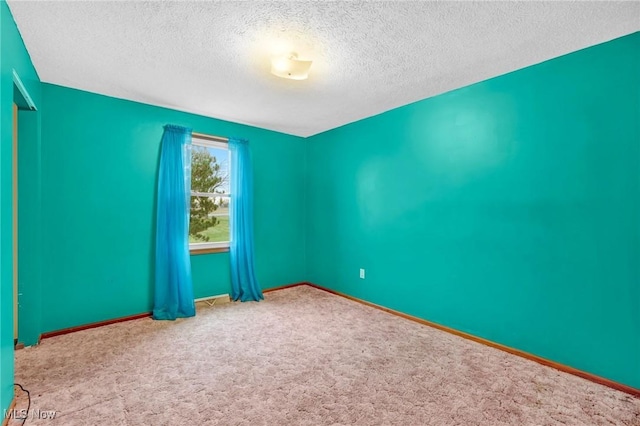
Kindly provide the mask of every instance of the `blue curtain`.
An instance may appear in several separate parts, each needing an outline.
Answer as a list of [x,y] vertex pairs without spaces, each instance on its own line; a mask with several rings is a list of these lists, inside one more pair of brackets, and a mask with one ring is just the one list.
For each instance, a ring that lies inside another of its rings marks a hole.
[[230,254],[232,289],[232,299],[244,301],[258,301],[264,298],[255,274],[254,265],[253,209],[253,173],[251,165],[248,141],[236,138],[229,138],[229,146],[231,157],[231,179],[230,230],[231,239],[230,246]]
[[173,320],[179,317],[189,317],[195,315],[194,295],[192,285],[188,237],[191,176],[191,129],[172,125],[165,125],[161,145],[161,153],[158,182],[155,269],[155,286],[153,318],[160,320]]

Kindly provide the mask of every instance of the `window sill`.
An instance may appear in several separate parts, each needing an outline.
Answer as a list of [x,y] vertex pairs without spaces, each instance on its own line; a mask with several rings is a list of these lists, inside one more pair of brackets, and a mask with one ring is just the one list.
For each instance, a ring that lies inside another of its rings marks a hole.
[[208,247],[210,248],[191,248],[190,251],[190,255],[200,255],[204,254],[221,253],[229,252],[229,247],[212,247],[214,248]]

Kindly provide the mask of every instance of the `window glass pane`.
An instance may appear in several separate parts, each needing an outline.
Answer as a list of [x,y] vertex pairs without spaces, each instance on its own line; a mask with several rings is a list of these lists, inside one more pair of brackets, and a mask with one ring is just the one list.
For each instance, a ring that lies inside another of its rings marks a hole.
[[212,147],[193,145],[192,150],[191,175],[191,190],[197,192],[229,194],[229,181],[230,177],[229,170],[229,152],[227,149]]
[[191,208],[189,228],[189,243],[195,243],[218,242],[229,242],[229,197],[215,197],[191,196]]
[[[229,152],[226,148],[197,145],[194,140],[191,153],[191,193],[200,193],[191,197],[189,237],[189,243],[204,243],[229,242],[229,181],[230,177],[229,168]],[[218,194],[221,196],[206,196],[201,193]]]

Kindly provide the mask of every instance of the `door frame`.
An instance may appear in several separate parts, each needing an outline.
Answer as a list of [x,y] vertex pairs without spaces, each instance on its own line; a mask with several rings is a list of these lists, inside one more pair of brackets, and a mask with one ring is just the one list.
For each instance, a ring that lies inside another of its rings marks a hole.
[[18,227],[18,164],[19,142],[19,111],[37,111],[36,105],[16,71],[13,69],[13,126],[12,149],[12,247],[13,263],[12,267],[13,277],[13,295],[14,345],[19,343],[19,329],[18,325],[19,315],[19,296],[21,295],[19,287],[18,246],[19,242]]
[[13,306],[14,312],[13,316],[14,320],[14,346],[18,341],[18,191],[18,127],[18,106],[14,101],[13,106],[13,127],[12,150],[12,213],[13,216],[12,221],[13,233],[12,231],[13,270]]

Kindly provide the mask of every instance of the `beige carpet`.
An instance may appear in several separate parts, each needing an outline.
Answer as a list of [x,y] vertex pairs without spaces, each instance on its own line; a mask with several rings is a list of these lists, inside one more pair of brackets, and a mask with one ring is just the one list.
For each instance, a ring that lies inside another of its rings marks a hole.
[[[44,340],[40,346],[16,352],[16,380],[32,392],[32,409],[58,411],[54,421],[27,419],[27,425],[358,425],[640,425],[640,399],[481,345],[306,286],[268,293],[263,303],[238,303],[200,309],[196,318],[167,323],[143,319],[80,332]],[[18,408],[25,404],[21,396]]]

